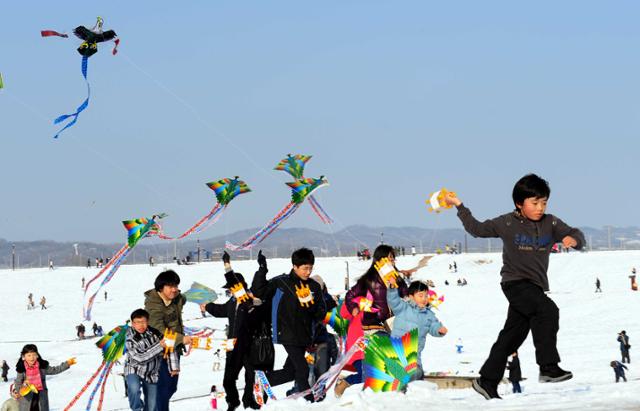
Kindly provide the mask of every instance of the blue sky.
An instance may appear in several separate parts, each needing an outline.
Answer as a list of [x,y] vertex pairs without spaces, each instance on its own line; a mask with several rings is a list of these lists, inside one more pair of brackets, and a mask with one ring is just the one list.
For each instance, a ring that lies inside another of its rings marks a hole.
[[[4,6],[0,18],[0,67],[6,86],[0,93],[0,171],[3,175],[0,202],[0,237],[12,240],[54,239],[59,240],[121,241],[125,236],[120,220],[168,212],[165,228],[171,234],[186,228],[210,209],[215,200],[204,182],[239,174],[254,191],[236,200],[221,221],[206,237],[264,224],[288,201],[285,174],[271,169],[287,153],[313,154],[306,175],[326,175],[332,185],[317,194],[324,207],[336,220],[334,231],[351,224],[434,227],[460,227],[454,213],[428,214],[424,201],[429,193],[443,186],[457,191],[478,218],[489,218],[512,209],[510,194],[514,182],[525,173],[536,172],[550,181],[552,190],[549,210],[569,223],[583,226],[638,225],[638,170],[640,103],[639,5],[635,2],[465,2],[297,1],[247,2],[214,1],[168,2],[17,2]],[[56,141],[53,118],[73,111],[85,97],[76,39],[40,38],[41,28],[70,32],[78,25],[92,26],[99,14],[121,36],[120,54],[111,57],[109,43],[90,59],[91,104],[74,127]],[[306,206],[284,225],[327,230]]]

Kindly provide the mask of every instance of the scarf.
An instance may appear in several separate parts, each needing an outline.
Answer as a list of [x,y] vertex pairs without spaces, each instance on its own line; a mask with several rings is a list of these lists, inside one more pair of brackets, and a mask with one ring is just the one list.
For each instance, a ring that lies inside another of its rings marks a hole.
[[43,384],[40,372],[39,361],[38,363],[37,359],[33,366],[29,366],[27,362],[24,360],[25,372],[26,376],[25,381],[34,385],[39,391],[43,390]]

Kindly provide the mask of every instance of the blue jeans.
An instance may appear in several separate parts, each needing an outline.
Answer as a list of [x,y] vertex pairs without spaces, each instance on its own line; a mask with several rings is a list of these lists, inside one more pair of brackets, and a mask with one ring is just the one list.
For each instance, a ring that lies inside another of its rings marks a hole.
[[171,397],[177,390],[178,380],[179,376],[178,375],[171,377],[169,371],[167,361],[163,360],[160,367],[159,376],[157,386],[157,395],[156,397],[157,411],[169,411],[169,402]]
[[358,384],[363,382],[363,361],[361,360],[357,360],[353,362],[353,366],[356,370],[356,374],[352,374],[346,377],[345,380],[351,385]]
[[512,381],[513,394],[514,393],[520,393],[522,392],[521,387],[519,381]]
[[[125,377],[127,384],[127,395],[131,410],[138,411],[156,411],[157,384],[149,383],[143,380],[142,378],[135,374],[130,374]],[[142,399],[140,394],[144,394],[144,402]]]

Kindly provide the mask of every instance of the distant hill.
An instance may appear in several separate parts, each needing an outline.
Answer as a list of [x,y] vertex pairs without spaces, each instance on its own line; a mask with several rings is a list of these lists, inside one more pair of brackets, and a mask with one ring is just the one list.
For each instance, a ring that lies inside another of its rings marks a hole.
[[[354,255],[358,250],[365,248],[373,249],[382,242],[398,247],[404,247],[406,253],[410,253],[411,247],[415,245],[417,253],[435,252],[439,249],[444,250],[446,245],[457,245],[461,251],[476,252],[496,251],[501,249],[500,239],[477,239],[465,234],[462,229],[427,229],[415,227],[371,227],[360,225],[354,225],[335,232],[324,232],[302,228],[287,228],[278,230],[255,250],[262,249],[268,257],[287,257],[295,249],[303,246],[313,249],[318,256]],[[89,258],[94,266],[96,257],[108,258],[123,245],[122,243],[106,244],[83,242],[59,242],[46,240],[15,242],[0,239],[0,268],[11,268],[13,259],[12,245],[15,245],[15,263],[18,268],[47,266],[50,259],[58,266],[76,265],[81,266],[86,265]],[[150,239],[141,242],[130,255],[127,263],[139,263],[148,261],[150,255],[159,263],[173,259],[174,255],[181,259],[190,254],[192,259],[197,260],[198,243],[196,239],[189,239],[175,242]],[[588,249],[594,250],[611,249],[640,249],[640,227],[614,227],[598,229],[587,227],[581,227],[588,241]],[[201,259],[217,258],[221,255],[225,242],[239,243],[255,232],[257,228],[234,232],[229,235],[206,238],[199,241]],[[251,258],[254,253],[247,251],[234,253],[234,258]]]

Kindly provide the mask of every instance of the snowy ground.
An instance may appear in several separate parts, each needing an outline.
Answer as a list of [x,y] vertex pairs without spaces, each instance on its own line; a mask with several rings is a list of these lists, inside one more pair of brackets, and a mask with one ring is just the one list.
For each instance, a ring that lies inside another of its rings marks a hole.
[[[627,383],[614,384],[614,373],[607,363],[620,357],[616,335],[624,328],[631,337],[631,357],[635,361],[635,338],[640,338],[640,293],[630,291],[628,276],[632,266],[640,267],[640,252],[601,252],[552,255],[550,268],[551,296],[560,308],[559,350],[562,358],[562,367],[573,371],[574,379],[560,384],[538,384],[533,345],[530,336],[520,350],[524,393],[520,395],[509,394],[506,386],[501,387],[502,401],[487,401],[471,390],[437,390],[433,384],[422,382],[411,383],[407,394],[362,392],[359,387],[351,387],[339,401],[331,393],[323,403],[306,405],[302,400],[272,402],[267,409],[288,411],[306,409],[373,410],[427,407],[443,410],[467,410],[477,407],[484,410],[610,410],[640,409],[640,380],[634,364],[629,367]],[[52,409],[61,410],[100,364],[100,352],[94,345],[95,340],[75,341],[75,327],[81,320],[82,295],[81,277],[89,278],[97,272],[95,268],[59,268],[53,271],[41,270],[0,271],[4,290],[0,304],[3,331],[0,335],[0,359],[6,359],[11,366],[10,379],[15,376],[14,366],[21,348],[26,342],[36,342],[43,357],[55,364],[75,355],[79,361],[70,371],[47,379]],[[437,256],[416,276],[435,280],[437,292],[445,295],[446,301],[436,313],[449,329],[449,336],[439,339],[429,337],[423,357],[426,372],[449,371],[466,375],[475,374],[482,364],[506,317],[506,301],[499,288],[500,254],[470,254],[453,256]],[[101,294],[93,310],[94,317],[106,331],[125,321],[132,310],[143,305],[143,291],[152,288],[154,277],[165,267],[123,266],[108,287],[108,301]],[[183,360],[179,387],[172,410],[209,410],[207,395],[212,384],[222,387],[222,372],[212,372],[213,355],[206,351],[196,351]],[[354,258],[326,258],[316,260],[315,273],[323,276],[332,293],[344,293],[345,261],[349,263],[352,283],[369,265]],[[218,288],[223,282],[222,263],[203,263],[191,266],[171,266],[182,276],[182,289],[188,289],[193,280]],[[105,410],[128,409],[121,378],[113,376],[107,387]],[[224,320],[200,319],[197,305],[188,304],[183,315],[189,326],[208,326],[224,329]],[[47,310],[26,310],[27,294],[32,291],[36,302],[45,294],[49,306]],[[290,263],[286,260],[269,260],[270,276],[290,270]],[[233,264],[250,281],[257,264],[245,261]],[[412,268],[421,257],[399,257],[399,268]],[[458,338],[464,339],[464,354],[455,354],[455,343]],[[602,280],[603,294],[594,294],[596,275]],[[470,284],[465,287],[453,286],[458,277],[465,277]],[[459,273],[450,273],[447,266],[455,259]],[[278,346],[276,364],[283,364],[283,351]],[[9,383],[0,383],[0,391],[7,395]],[[276,388],[276,393],[282,396],[289,385]],[[76,409],[84,407],[86,396],[76,405]],[[444,286],[445,278],[453,285]],[[223,401],[219,408],[226,409]]]

